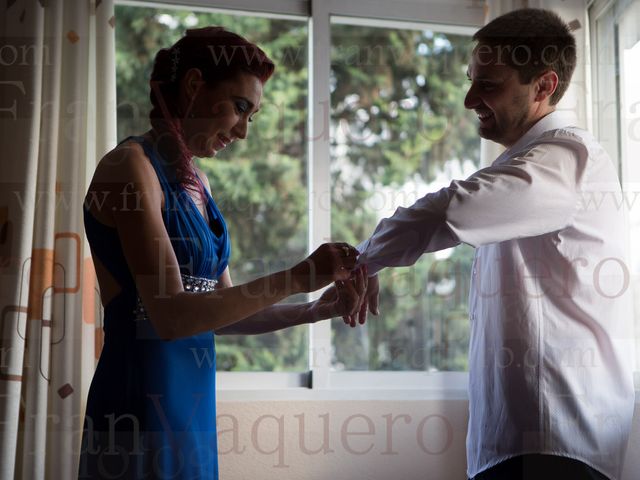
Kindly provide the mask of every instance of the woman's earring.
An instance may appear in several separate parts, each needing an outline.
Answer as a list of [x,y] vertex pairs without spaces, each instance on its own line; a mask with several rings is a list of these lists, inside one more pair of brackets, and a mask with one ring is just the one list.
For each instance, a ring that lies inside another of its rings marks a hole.
[[195,118],[195,115],[192,111],[189,115],[190,120],[191,119]]

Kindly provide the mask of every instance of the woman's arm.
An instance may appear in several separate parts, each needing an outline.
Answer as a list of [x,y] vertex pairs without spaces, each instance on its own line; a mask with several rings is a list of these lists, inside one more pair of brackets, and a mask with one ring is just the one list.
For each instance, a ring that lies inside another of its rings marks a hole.
[[355,264],[356,249],[334,244],[323,244],[309,257],[292,268],[266,276],[245,284],[204,293],[184,292],[180,276],[180,269],[162,218],[162,191],[153,168],[138,144],[129,148],[117,148],[101,161],[90,190],[108,198],[102,207],[107,209],[116,227],[126,260],[151,323],[160,337],[168,340],[220,329],[245,318],[293,294],[313,291],[339,279],[347,279]]
[[[298,304],[273,305],[264,309],[249,317],[215,331],[216,335],[253,335],[267,333],[299,325],[313,323],[320,320],[343,316],[346,322],[355,327],[355,322],[350,322],[351,318],[355,316],[357,307],[367,288],[367,278],[363,270],[358,270],[352,279],[347,282],[341,282],[334,287],[327,289],[319,299],[313,302]],[[218,279],[217,289],[230,288],[233,284],[228,265]],[[198,168],[197,173],[200,177],[207,190],[211,193],[209,181],[206,175]]]
[[[319,299],[313,302],[297,304],[274,305],[238,322],[218,330],[214,333],[219,335],[250,334],[259,334],[271,332],[303,324],[315,323],[317,321],[341,316],[345,318],[355,315],[360,306],[361,299],[367,288],[367,277],[361,269],[354,273],[353,278],[345,282],[337,282],[336,286],[327,289]],[[228,282],[230,287],[230,276],[227,268],[221,277],[222,282]]]
[[303,324],[312,323],[320,319],[314,316],[313,307],[313,302],[308,303],[288,305],[275,305],[266,308],[249,317],[215,331],[216,335],[253,335],[267,333]]

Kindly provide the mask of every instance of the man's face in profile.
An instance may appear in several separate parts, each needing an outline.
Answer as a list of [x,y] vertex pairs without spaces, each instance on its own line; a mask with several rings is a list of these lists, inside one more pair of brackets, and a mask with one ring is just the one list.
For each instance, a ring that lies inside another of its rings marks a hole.
[[467,73],[471,83],[464,102],[465,108],[474,110],[478,116],[479,123],[478,132],[481,137],[494,141],[508,147],[514,144],[530,127],[532,123],[534,93],[532,86],[534,82],[523,84],[519,81],[518,72],[504,61],[505,55],[509,55],[509,50],[505,48],[501,53],[498,47],[480,44],[474,49]]

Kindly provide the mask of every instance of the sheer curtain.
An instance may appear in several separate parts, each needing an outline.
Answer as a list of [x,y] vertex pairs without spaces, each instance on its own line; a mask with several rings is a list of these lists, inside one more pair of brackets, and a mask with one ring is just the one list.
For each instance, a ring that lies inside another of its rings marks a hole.
[[80,0],[69,2],[38,0],[7,0],[0,5],[0,63],[0,144],[2,159],[0,166],[0,423],[0,478],[5,479],[69,479],[75,477],[86,391],[95,367],[97,319],[100,314],[94,271],[83,233],[82,199],[98,158],[115,144],[115,114],[114,9],[113,0]]

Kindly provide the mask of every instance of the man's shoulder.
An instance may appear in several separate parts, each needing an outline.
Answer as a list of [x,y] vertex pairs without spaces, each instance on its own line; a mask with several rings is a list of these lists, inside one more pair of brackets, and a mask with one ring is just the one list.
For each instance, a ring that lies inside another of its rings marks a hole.
[[536,140],[541,140],[559,138],[566,138],[573,141],[584,142],[585,140],[589,140],[590,135],[589,132],[580,128],[571,126],[566,126],[568,127],[557,128],[543,132]]
[[587,157],[591,156],[597,151],[599,152],[602,148],[590,132],[581,128],[572,126],[550,129],[542,133],[528,144],[528,148],[548,144],[560,145],[575,151],[579,154]]

